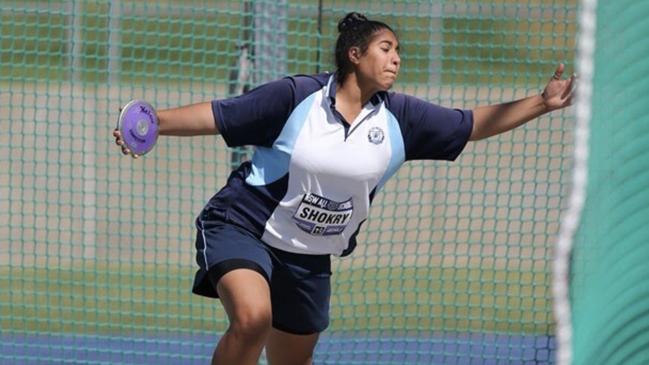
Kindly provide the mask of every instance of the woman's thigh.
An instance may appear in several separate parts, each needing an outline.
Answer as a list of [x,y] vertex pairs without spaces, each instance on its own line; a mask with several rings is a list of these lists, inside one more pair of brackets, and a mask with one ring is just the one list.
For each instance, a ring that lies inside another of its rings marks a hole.
[[246,269],[235,269],[224,274],[217,283],[216,288],[224,308],[232,325],[242,327],[249,330],[262,332],[267,329],[270,329],[272,321],[272,315],[270,295],[270,289],[267,280],[260,274],[254,270]]

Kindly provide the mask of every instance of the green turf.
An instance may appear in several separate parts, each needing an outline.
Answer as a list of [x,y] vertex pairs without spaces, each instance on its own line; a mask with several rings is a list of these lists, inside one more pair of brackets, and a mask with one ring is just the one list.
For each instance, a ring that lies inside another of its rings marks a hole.
[[[570,60],[574,47],[574,27],[533,19],[491,19],[446,17],[441,24],[443,40],[440,56],[442,81],[448,84],[502,83],[537,84],[544,81],[556,62]],[[241,12],[215,11],[209,15],[201,14],[169,15],[152,17],[124,14],[120,24],[120,80],[128,82],[228,80],[230,71],[237,60],[236,42],[243,34],[243,18]],[[109,20],[107,4],[85,3],[81,17],[82,34],[80,60],[81,69],[73,71],[70,66],[68,36],[71,26],[66,14],[54,12],[26,13],[5,9],[0,17],[0,65],[5,71],[0,78],[34,80],[58,80],[70,78],[74,72],[85,82],[105,82],[108,77]],[[312,73],[318,70],[332,70],[337,14],[326,13],[323,19],[323,37],[317,36],[317,19],[313,17],[290,18],[287,23],[288,73]],[[403,62],[400,83],[428,82],[431,57],[430,20],[424,17],[397,15],[384,15],[379,18],[394,26],[401,41]]]
[[[521,272],[506,270],[443,268],[413,268],[370,268],[335,272],[333,278],[333,295],[331,304],[332,330],[389,331],[499,332],[545,334],[550,333],[552,322],[549,295],[546,291],[549,286],[548,273]],[[86,333],[135,333],[154,330],[179,332],[192,330],[223,331],[227,324],[219,303],[190,294],[192,270],[169,267],[137,267],[121,265],[108,267],[89,266],[84,269],[44,269],[21,267],[1,268],[0,273],[0,308],[3,314],[0,320],[0,327],[5,331],[30,331]]]

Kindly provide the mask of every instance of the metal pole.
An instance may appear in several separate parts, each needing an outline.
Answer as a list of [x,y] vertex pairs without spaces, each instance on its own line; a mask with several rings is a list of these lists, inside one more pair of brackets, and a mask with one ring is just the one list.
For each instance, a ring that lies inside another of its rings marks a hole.
[[255,69],[254,83],[258,84],[270,81],[286,75],[287,69],[287,0],[273,0],[271,1],[255,1],[253,10],[254,38],[254,44],[253,57]]
[[[251,24],[253,29],[251,42],[249,44],[250,34],[245,31],[243,44],[240,49],[238,65],[235,71],[237,82],[231,83],[231,95],[241,87],[243,92],[247,91],[247,87],[250,83],[257,85],[277,79],[287,74],[287,0],[274,0],[270,1],[246,1],[244,10],[246,14],[244,21],[245,25]],[[249,148],[234,148],[231,154],[231,168],[236,169],[240,163],[249,158]],[[248,62],[252,58],[252,65]],[[233,83],[237,88],[232,88]],[[233,73],[231,80],[235,78]],[[252,45],[250,50],[248,44]],[[246,29],[251,28],[246,25]],[[244,76],[245,80],[241,81]]]
[[82,50],[81,21],[82,8],[81,1],[73,0],[67,3],[67,8],[69,15],[68,20],[69,18],[70,25],[68,33],[68,61],[70,80],[74,82],[80,81],[81,55]]
[[441,86],[442,61],[443,25],[443,15],[444,1],[439,2],[431,2],[431,7],[429,25],[429,61],[428,65],[429,79],[429,85]]
[[[237,44],[238,56],[236,63],[230,73],[229,86],[229,97],[237,96],[248,91],[251,86],[251,73],[253,69],[253,65],[251,59],[251,51],[253,42],[251,29],[252,25],[252,13],[253,9],[251,1],[247,0],[244,4],[243,31]],[[243,162],[249,159],[249,149],[246,147],[236,147],[232,149],[230,157],[230,167],[233,171]]]
[[122,8],[121,4],[121,0],[111,0],[109,4],[110,9],[109,12],[109,23],[108,30],[109,34],[108,47],[108,81],[110,86],[119,80],[120,71],[120,63],[121,53],[120,49],[121,39],[121,32],[120,25]]
[[320,73],[320,58],[322,35],[322,18],[323,0],[319,0],[318,3],[317,29],[317,37],[316,60],[316,73]]

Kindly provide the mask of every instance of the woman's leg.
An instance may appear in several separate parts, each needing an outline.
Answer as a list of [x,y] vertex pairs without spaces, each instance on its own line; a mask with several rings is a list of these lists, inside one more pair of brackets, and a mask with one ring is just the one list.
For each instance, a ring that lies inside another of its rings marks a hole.
[[270,333],[272,324],[272,314],[269,285],[265,278],[256,271],[249,269],[236,269],[227,273],[220,278],[217,285],[217,291],[229,319],[230,326],[220,340],[213,354],[212,365],[228,365],[232,364],[243,365],[257,365],[262,350]]
[[266,353],[269,365],[312,365],[313,352],[319,336],[319,333],[308,335],[297,335],[272,328],[266,344]]

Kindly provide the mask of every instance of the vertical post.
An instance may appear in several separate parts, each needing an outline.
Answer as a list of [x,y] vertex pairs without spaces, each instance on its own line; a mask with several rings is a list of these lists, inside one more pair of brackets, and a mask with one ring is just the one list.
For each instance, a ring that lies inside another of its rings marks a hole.
[[[249,14],[252,13],[252,42],[250,42],[250,33],[244,31],[244,40],[240,50],[238,65],[236,72],[238,76],[235,85],[241,86],[243,92],[247,91],[247,84],[258,85],[284,76],[287,72],[287,0],[258,0],[258,1],[245,1],[245,9],[246,17],[244,18],[245,28],[249,29],[248,25],[250,21]],[[241,162],[249,158],[249,148],[237,148],[232,150],[231,159],[231,168],[235,169]],[[252,58],[252,65],[247,61]],[[239,90],[231,88],[230,92]],[[251,76],[252,80],[247,80]]]
[[[96,258],[96,179],[96,142],[95,144],[96,132],[94,124],[81,116],[85,114],[85,103],[83,102],[85,93],[83,84],[81,82],[80,71],[82,67],[80,63],[82,25],[81,20],[83,12],[81,1],[74,1],[74,21],[75,44],[73,71],[75,76],[72,80],[72,102],[70,106],[73,116],[80,116],[83,140],[82,155],[82,174],[83,190],[82,213],[82,245],[80,255],[81,258],[91,260]],[[81,110],[75,110],[78,105]]]
[[246,0],[243,5],[243,12],[244,14],[242,24],[243,29],[240,33],[236,46],[238,54],[237,59],[231,70],[229,77],[229,83],[228,96],[231,97],[239,95],[249,90],[251,85],[250,74],[253,67],[250,54],[252,46],[252,4],[251,0]]
[[267,82],[287,74],[287,0],[273,0],[271,1],[255,1],[253,12],[254,36],[254,44],[253,57],[255,69],[254,80],[256,84]]
[[[237,60],[230,73],[228,97],[232,97],[246,92],[250,89],[252,81],[251,73],[253,68],[251,57],[252,43],[253,43],[252,34],[252,13],[253,11],[252,0],[246,0],[243,5],[243,10],[244,14],[242,27],[244,31],[240,32],[239,39],[236,45],[238,53]],[[235,170],[243,162],[250,158],[250,153],[249,148],[245,147],[235,147],[231,150],[230,163],[231,170]]]
[[319,0],[318,3],[317,29],[317,35],[316,62],[316,73],[320,73],[320,61],[321,56],[320,56],[322,44],[322,22],[323,0]]
[[68,58],[69,76],[71,81],[76,82],[80,81],[80,75],[79,71],[81,67],[82,38],[81,33],[82,6],[81,1],[72,0],[67,3],[67,8],[69,23],[70,24],[68,32]]
[[440,86],[441,84],[442,63],[443,23],[443,13],[444,1],[439,2],[431,2],[431,8],[429,22],[429,56],[428,71],[429,75],[428,84]]
[[120,61],[121,53],[120,49],[121,39],[121,32],[120,25],[122,8],[121,4],[121,0],[111,0],[109,4],[109,19],[108,30],[109,34],[108,47],[108,79],[109,85],[112,85],[119,80],[120,70]]
[[[83,233],[83,237],[81,257],[85,259],[94,259],[96,251],[96,178],[95,138],[96,134],[95,127],[90,123],[84,121],[83,148],[83,155],[82,159],[83,163],[83,205],[82,209]],[[76,97],[82,98],[83,96],[75,92]]]

